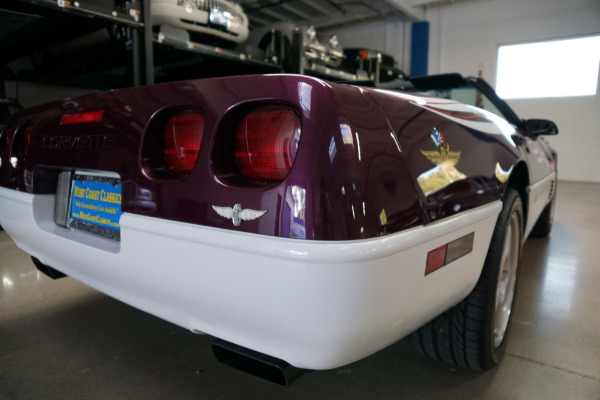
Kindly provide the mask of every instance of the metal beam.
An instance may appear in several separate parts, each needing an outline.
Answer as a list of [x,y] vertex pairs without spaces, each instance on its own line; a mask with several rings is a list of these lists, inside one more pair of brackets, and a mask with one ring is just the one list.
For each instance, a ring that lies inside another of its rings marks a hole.
[[387,3],[403,14],[412,21],[420,21],[424,20],[425,16],[425,9],[415,6],[415,0],[385,0]]
[[289,18],[284,15],[277,12],[273,10],[268,7],[264,7],[257,11],[271,17],[278,19],[276,20],[285,21],[289,19]]
[[120,24],[137,28],[143,27],[143,23],[135,21],[132,16],[116,11],[112,8],[104,7],[90,3],[81,5],[77,2],[49,0],[20,0],[17,2],[4,0],[1,8],[10,10],[19,3],[29,3],[28,6],[41,6],[53,10],[57,10],[82,17],[89,18],[98,19],[110,22],[115,22]]
[[338,11],[333,8],[334,7],[329,6],[329,8],[325,7],[324,8],[324,4],[314,0],[303,0],[303,3],[318,11],[324,15],[327,16],[332,14]]
[[361,23],[378,19],[381,19],[390,14],[390,13],[377,14],[375,13],[371,13],[367,14],[348,14],[340,16],[334,17],[330,16],[320,17],[312,20],[312,25],[314,25],[317,30],[326,30],[334,27],[351,25]]
[[143,30],[143,40],[145,64],[145,83],[149,85],[154,83],[154,66],[153,43],[152,23],[151,14],[151,0],[144,0],[142,6],[143,20],[145,24]]
[[418,7],[422,7],[434,4],[437,4],[449,2],[452,0],[412,0],[412,2],[413,6]]
[[136,29],[132,29],[132,49],[131,53],[132,59],[132,86],[140,86],[142,81],[141,78],[141,68],[140,63],[142,56],[141,46],[140,41],[140,32]]
[[257,23],[260,25],[266,25],[271,23],[271,21],[265,19],[260,17],[253,14],[247,14],[248,19]]
[[289,11],[290,12],[300,16],[301,17],[307,20],[310,20],[315,17],[312,15],[307,14],[307,13],[300,10],[296,7],[292,5],[283,3],[281,7]]

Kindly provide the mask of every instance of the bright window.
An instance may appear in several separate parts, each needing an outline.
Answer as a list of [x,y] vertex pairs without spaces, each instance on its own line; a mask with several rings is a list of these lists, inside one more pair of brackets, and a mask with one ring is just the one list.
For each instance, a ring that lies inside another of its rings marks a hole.
[[500,97],[507,99],[581,96],[592,96],[597,93],[598,77],[600,62],[600,35],[580,38],[501,46],[498,52],[498,59],[496,89]]

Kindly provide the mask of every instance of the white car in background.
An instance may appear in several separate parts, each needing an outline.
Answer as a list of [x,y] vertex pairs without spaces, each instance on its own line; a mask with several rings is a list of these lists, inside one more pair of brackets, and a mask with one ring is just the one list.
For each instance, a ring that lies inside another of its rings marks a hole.
[[232,44],[238,44],[244,42],[248,36],[248,19],[240,5],[227,0],[151,0],[152,25],[168,25],[188,30],[191,36],[192,41],[203,43],[221,39]]

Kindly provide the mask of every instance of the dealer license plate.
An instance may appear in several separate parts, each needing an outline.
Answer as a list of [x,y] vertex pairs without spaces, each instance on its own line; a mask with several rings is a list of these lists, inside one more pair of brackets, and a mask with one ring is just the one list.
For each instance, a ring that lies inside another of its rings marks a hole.
[[68,226],[72,228],[89,232],[110,239],[120,241],[120,227],[119,223],[121,214],[121,186],[119,178],[91,175],[73,174],[71,183],[69,216],[68,221]]

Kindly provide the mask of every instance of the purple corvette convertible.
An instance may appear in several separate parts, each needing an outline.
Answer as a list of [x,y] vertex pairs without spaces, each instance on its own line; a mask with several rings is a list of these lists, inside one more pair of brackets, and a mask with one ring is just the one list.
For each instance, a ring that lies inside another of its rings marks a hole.
[[556,186],[556,155],[541,136],[558,133],[555,124],[546,120],[520,120],[483,80],[450,74],[414,79],[415,92],[401,92],[336,84],[305,76],[285,75],[232,77],[170,83],[87,95],[38,106],[14,115],[0,137],[0,223],[21,249],[30,254],[37,268],[54,278],[68,275],[115,298],[192,331],[215,336],[214,351],[219,360],[284,384],[299,370],[335,368],[359,360],[409,335],[416,348],[428,356],[471,369],[489,369],[499,362],[506,344],[516,287],[522,242],[531,234],[542,236],[550,234]]

